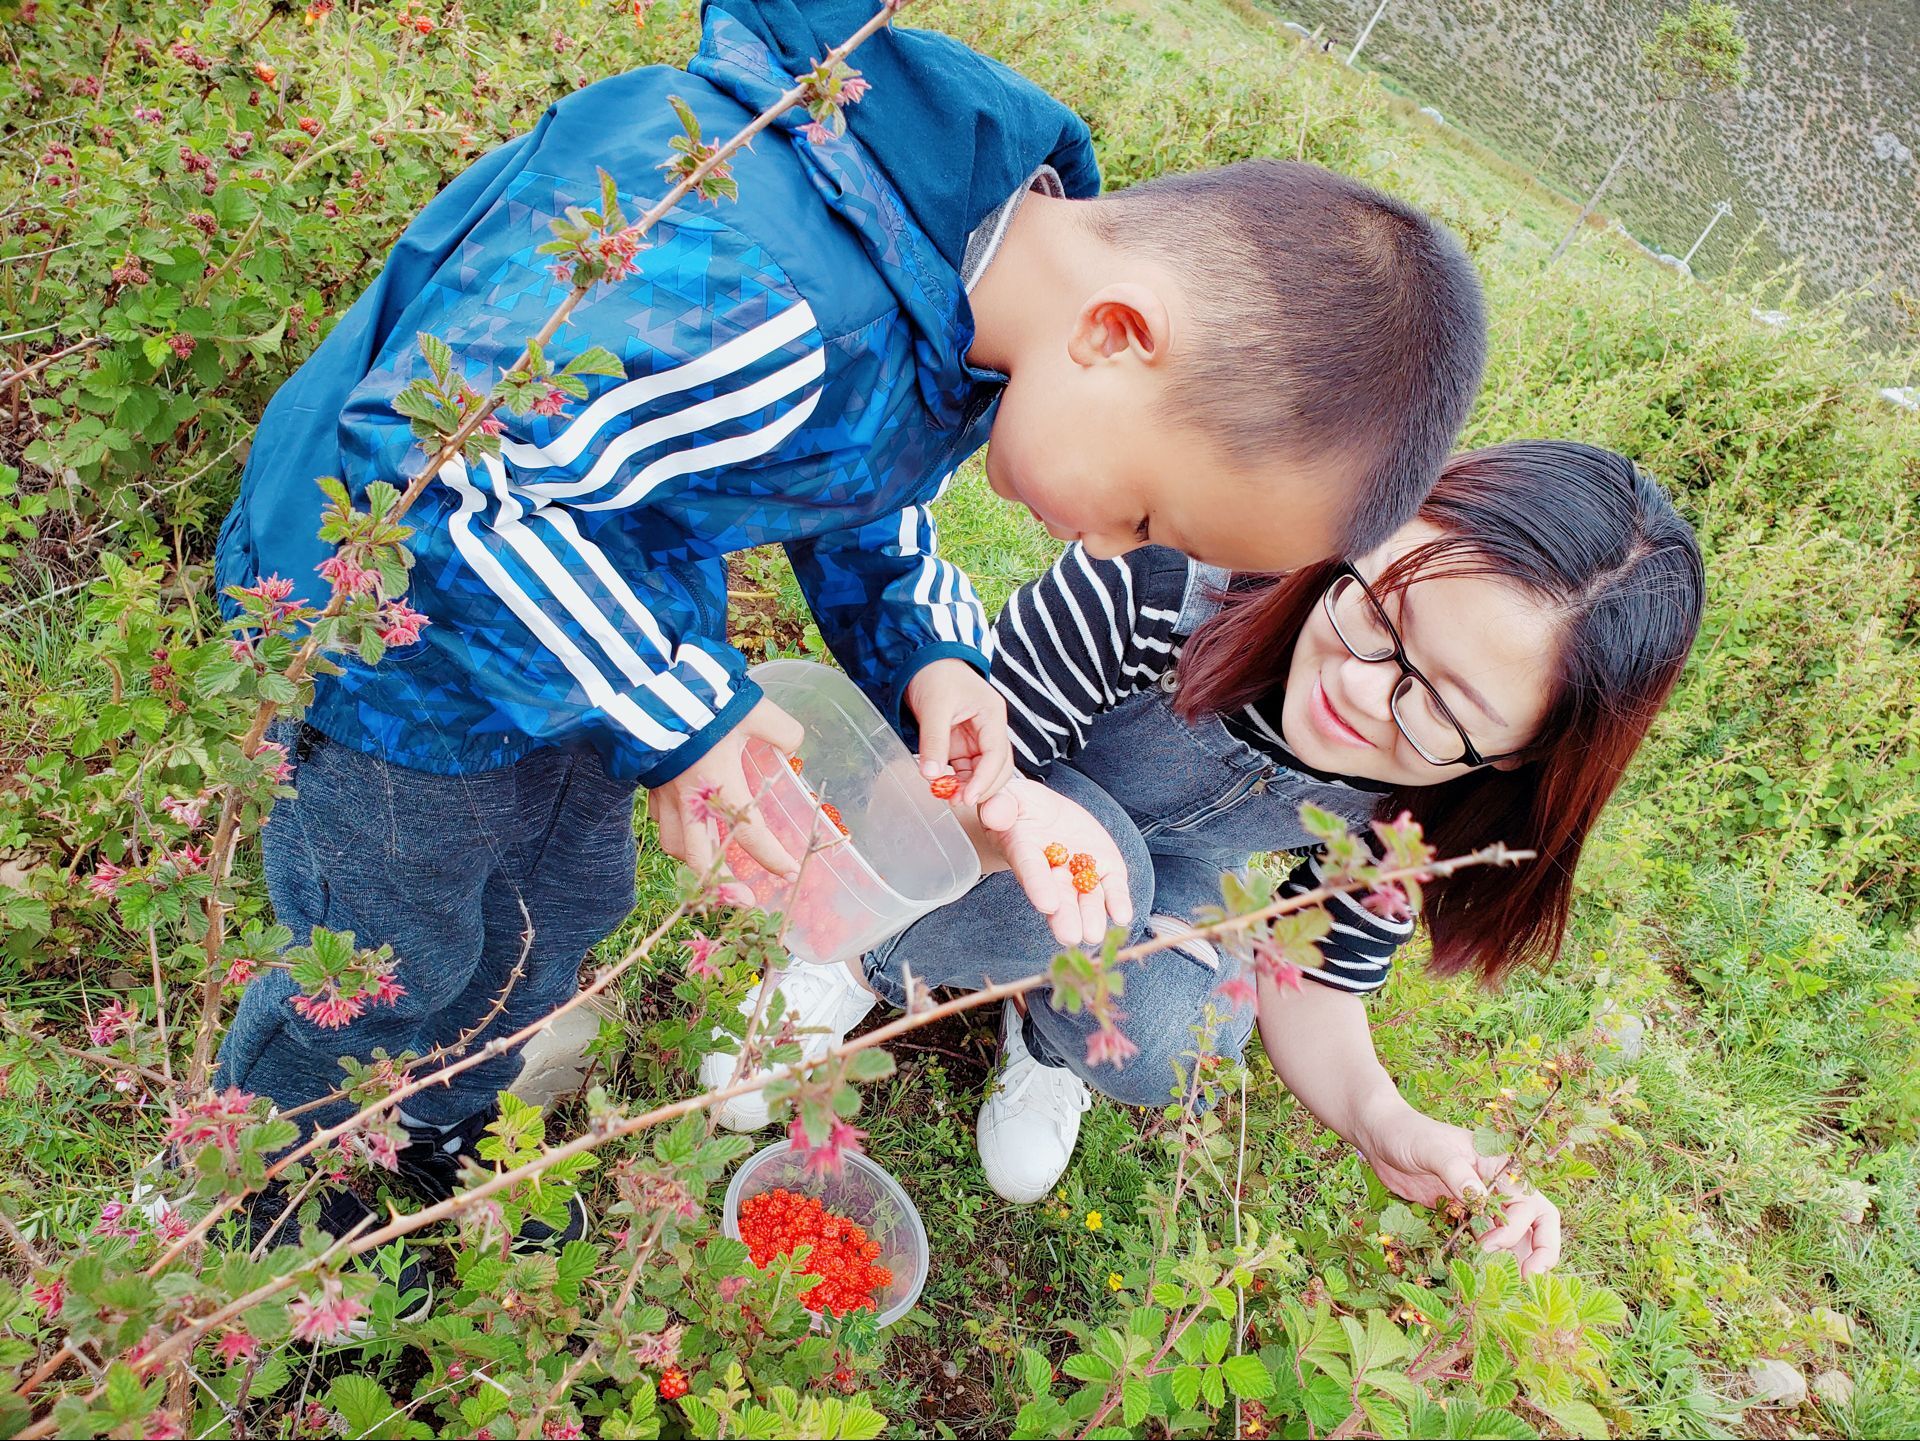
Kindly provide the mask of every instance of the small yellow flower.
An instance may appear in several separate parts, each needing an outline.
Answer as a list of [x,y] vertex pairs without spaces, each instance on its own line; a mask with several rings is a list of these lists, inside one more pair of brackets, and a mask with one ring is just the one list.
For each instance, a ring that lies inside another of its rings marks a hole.
[[1117,1292],[1123,1288],[1124,1282],[1123,1277],[1118,1273],[1110,1273],[1107,1279],[1107,1284],[1110,1289]]
[[1089,1231],[1098,1231],[1103,1226],[1103,1219],[1100,1211],[1094,1210],[1087,1213],[1084,1224]]

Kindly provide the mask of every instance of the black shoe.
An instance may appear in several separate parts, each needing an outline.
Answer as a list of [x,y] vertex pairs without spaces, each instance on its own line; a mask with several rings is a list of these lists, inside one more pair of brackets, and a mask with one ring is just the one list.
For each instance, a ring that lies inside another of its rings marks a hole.
[[[398,1272],[392,1275],[369,1253],[355,1258],[353,1264],[389,1280],[399,1295],[400,1306],[393,1320],[411,1323],[425,1318],[432,1309],[433,1292],[431,1276],[403,1244]],[[253,1197],[246,1210],[249,1243],[256,1247],[271,1233],[271,1243],[285,1245],[297,1242],[300,1222],[297,1215],[281,1218],[290,1194],[284,1183],[275,1183]],[[336,1238],[378,1227],[381,1217],[354,1193],[338,1187],[327,1187],[318,1194],[319,1209],[315,1224],[324,1234]],[[364,1318],[349,1325],[348,1335],[360,1341],[374,1333]]]
[[[447,1200],[461,1188],[461,1170],[470,1165],[485,1172],[493,1166],[479,1157],[478,1145],[499,1115],[497,1102],[458,1123],[443,1128],[411,1124],[404,1125],[412,1141],[397,1153],[399,1179],[410,1192],[428,1205]],[[590,1216],[584,1201],[577,1193],[568,1199],[566,1221],[559,1229],[530,1216],[523,1220],[512,1247],[516,1252],[557,1251],[570,1242],[584,1238],[590,1226]]]

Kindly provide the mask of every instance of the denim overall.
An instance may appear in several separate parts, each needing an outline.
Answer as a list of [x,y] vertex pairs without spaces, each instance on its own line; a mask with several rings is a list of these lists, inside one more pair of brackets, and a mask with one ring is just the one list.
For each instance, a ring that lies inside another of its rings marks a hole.
[[[1243,872],[1257,853],[1303,849],[1315,843],[1298,819],[1301,803],[1311,802],[1361,827],[1372,817],[1376,796],[1294,771],[1232,735],[1216,717],[1189,724],[1173,712],[1174,670],[1097,719],[1084,749],[1047,772],[1048,785],[1086,808],[1111,834],[1126,861],[1135,919],[1124,944],[1187,930],[1197,911],[1222,904],[1222,873]],[[1222,958],[1210,941],[1194,938],[1126,966],[1122,1029],[1139,1050],[1122,1068],[1086,1066],[1086,1043],[1095,1028],[1088,1016],[1055,1009],[1039,991],[1030,999],[1024,1039],[1038,1060],[1071,1068],[1099,1091],[1128,1105],[1165,1105],[1175,1086],[1174,1062],[1195,1050],[1203,1026],[1216,1054],[1238,1056],[1252,1030],[1253,1009],[1218,996]],[[874,990],[897,1006],[905,1003],[905,973],[931,986],[967,990],[1041,971],[1060,947],[1009,871],[986,876],[970,893],[869,952],[865,967]],[[1178,634],[1189,635],[1216,610],[1219,573],[1195,567],[1182,603]]]

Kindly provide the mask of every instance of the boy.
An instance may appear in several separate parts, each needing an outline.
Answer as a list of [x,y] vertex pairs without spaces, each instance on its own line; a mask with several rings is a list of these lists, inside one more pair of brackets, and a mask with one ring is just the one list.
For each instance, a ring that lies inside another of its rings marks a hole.
[[[266,835],[266,872],[277,915],[299,935],[320,924],[395,948],[405,997],[339,1030],[321,1031],[292,1010],[293,984],[274,971],[249,987],[222,1050],[220,1080],[298,1107],[338,1084],[338,1057],[486,1042],[548,1012],[574,991],[581,956],[624,918],[633,898],[632,793],[644,785],[666,849],[700,866],[714,843],[695,800],[705,786],[744,801],[739,747],[752,735],[791,750],[799,728],[760,697],[724,637],[727,552],[782,541],[835,656],[919,745],[928,773],[962,770],[969,802],[990,797],[1013,771],[1003,703],[984,677],[986,623],[966,578],[936,555],[928,502],[991,429],[993,488],[1100,556],[1153,539],[1228,568],[1283,568],[1377,539],[1414,511],[1473,401],[1484,343],[1478,283],[1460,250],[1417,212],[1310,166],[1252,164],[1094,201],[1099,180],[1085,124],[1017,75],[939,35],[884,30],[853,57],[876,89],[842,138],[811,138],[794,110],[734,160],[740,200],[718,209],[684,202],[652,234],[637,276],[589,295],[549,351],[606,345],[627,370],[560,415],[510,420],[498,462],[448,465],[409,516],[418,560],[407,600],[432,620],[419,642],[320,685],[294,746],[296,797],[281,804]],[[597,168],[613,173],[634,214],[656,193],[680,95],[716,138],[731,134],[872,12],[868,0],[712,0],[691,72],[640,70],[582,90],[454,181],[408,229],[380,278],[270,405],[220,551],[221,583],[314,575],[316,475],[403,482],[421,456],[389,401],[420,367],[416,330],[446,338],[478,387],[510,361],[565,291],[535,251],[563,206],[598,196]],[[444,1195],[519,1059],[507,1053],[408,1103],[420,1188]],[[743,826],[742,844],[777,871],[791,863],[763,831]],[[345,1115],[337,1102],[302,1116],[321,1125]],[[505,1006],[481,1027],[523,957]]]

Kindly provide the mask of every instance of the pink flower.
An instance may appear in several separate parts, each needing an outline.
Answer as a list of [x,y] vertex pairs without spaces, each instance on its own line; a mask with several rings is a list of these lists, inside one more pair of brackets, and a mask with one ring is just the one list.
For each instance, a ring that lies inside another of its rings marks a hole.
[[111,898],[117,894],[126,872],[124,868],[107,861],[101,860],[87,882],[88,888],[93,895],[103,898]]
[[258,1353],[259,1341],[243,1329],[225,1329],[214,1344],[215,1353],[230,1367],[251,1359]]
[[1217,986],[1216,993],[1235,1007],[1251,1006],[1257,1002],[1257,988],[1254,982],[1248,978],[1244,972],[1239,972]]
[[125,1203],[111,1202],[103,1206],[100,1219],[95,1228],[95,1233],[103,1236],[129,1238],[139,1237],[140,1232],[134,1220],[122,1220],[129,1214]]
[[371,590],[377,581],[375,573],[362,567],[343,552],[337,552],[316,567],[319,574],[331,584],[336,593],[354,594]]
[[248,636],[234,636],[227,641],[231,658],[238,664],[249,664],[255,659],[252,639]]
[[577,1423],[571,1421],[549,1420],[543,1424],[542,1436],[549,1441],[577,1441],[586,1434]]
[[1086,1063],[1090,1068],[1105,1063],[1111,1063],[1116,1070],[1122,1068],[1129,1059],[1138,1054],[1138,1047],[1114,1024],[1104,1024],[1087,1040]]
[[380,638],[387,646],[400,646],[414,643],[418,640],[421,629],[430,623],[430,618],[423,613],[414,610],[403,601],[396,600],[389,603],[382,613],[383,628],[380,632]]
[[328,992],[318,996],[302,993],[293,997],[291,1004],[297,1013],[323,1029],[340,1029],[358,1019],[365,1009],[365,1002],[360,996],[346,997],[340,995],[330,982]]
[[256,755],[272,759],[277,757],[277,762],[269,773],[276,784],[284,784],[291,780],[294,773],[294,766],[288,758],[287,748],[282,743],[267,741],[262,743]]
[[1300,966],[1276,950],[1266,942],[1255,943],[1254,952],[1256,973],[1278,987],[1300,991],[1303,987],[1303,972]]
[[481,433],[491,436],[497,436],[505,432],[505,423],[496,412],[488,415],[479,422],[478,429]]
[[703,824],[723,819],[713,804],[720,793],[720,788],[716,785],[703,785],[698,787],[688,804],[688,813],[695,822]]
[[688,973],[694,977],[706,979],[717,979],[722,973],[722,969],[713,962],[712,957],[721,947],[720,942],[699,931],[686,943],[689,954]]
[[56,1278],[50,1281],[36,1285],[31,1292],[32,1298],[49,1320],[57,1317],[64,1304],[66,1288],[64,1278]]
[[369,1131],[358,1135],[357,1139],[369,1159],[390,1172],[399,1172],[397,1150],[392,1137],[381,1131]]
[[170,1412],[162,1410],[151,1414],[140,1423],[142,1433],[150,1441],[182,1441],[186,1434],[179,1420]]
[[189,800],[183,800],[170,795],[163,799],[162,808],[177,822],[191,829],[197,829],[202,825],[208,798],[204,794]]
[[856,76],[844,80],[840,85],[835,101],[843,105],[858,103],[871,88],[870,82],[863,78]]
[[718,1289],[719,1299],[724,1303],[730,1303],[749,1285],[749,1278],[742,1276],[730,1276],[720,1279]]
[[1403,924],[1411,920],[1413,914],[1410,901],[1405,891],[1398,882],[1388,882],[1371,891],[1361,898],[1361,905],[1370,912],[1392,923]]
[[289,1304],[288,1310],[293,1322],[292,1334],[296,1340],[329,1342],[349,1333],[354,1322],[367,1314],[368,1308],[357,1300],[344,1296],[342,1283],[337,1278],[329,1277],[323,1280],[319,1298],[304,1297]]
[[205,867],[207,858],[196,844],[188,843],[166,856],[180,871],[198,871]]
[[98,1013],[88,1032],[91,1043],[96,1046],[108,1046],[122,1036],[138,1018],[138,1013],[125,1008],[120,1001],[115,1000]]
[[229,965],[224,984],[231,985],[243,985],[251,981],[257,973],[257,963],[253,957],[242,956],[234,959]]
[[385,1006],[394,1005],[407,994],[405,987],[395,979],[391,973],[385,973],[378,977],[370,991],[360,993],[364,996],[370,997],[373,1004]]
[[154,1221],[157,1232],[164,1239],[170,1242],[179,1240],[188,1234],[191,1228],[184,1216],[175,1209],[163,1203]]
[[198,344],[194,338],[183,333],[177,333],[170,338],[168,343],[174,354],[181,359],[190,358]]
[[561,415],[570,399],[565,392],[557,388],[549,388],[543,395],[534,401],[531,408],[534,415],[550,417]]
[[256,1096],[230,1085],[225,1091],[206,1096],[183,1110],[175,1103],[169,1103],[167,1143],[183,1149],[211,1143],[229,1156],[237,1150],[239,1133],[249,1120]]
[[832,130],[825,124],[816,120],[804,125],[801,132],[813,145],[824,145],[831,141],[835,138]]
[[800,1118],[797,1114],[790,1123],[789,1138],[793,1149],[801,1158],[809,1176],[837,1175],[842,1168],[844,1155],[848,1153],[860,1154],[866,1132],[836,1117],[831,1123],[827,1140],[817,1148],[811,1144]]
[[164,114],[161,110],[151,107],[136,107],[132,113],[135,119],[141,122],[149,124],[159,124],[165,119]]
[[682,1324],[674,1324],[657,1333],[643,1337],[633,1343],[632,1356],[636,1363],[642,1366],[666,1366],[675,1364],[679,1358],[684,1328]]

